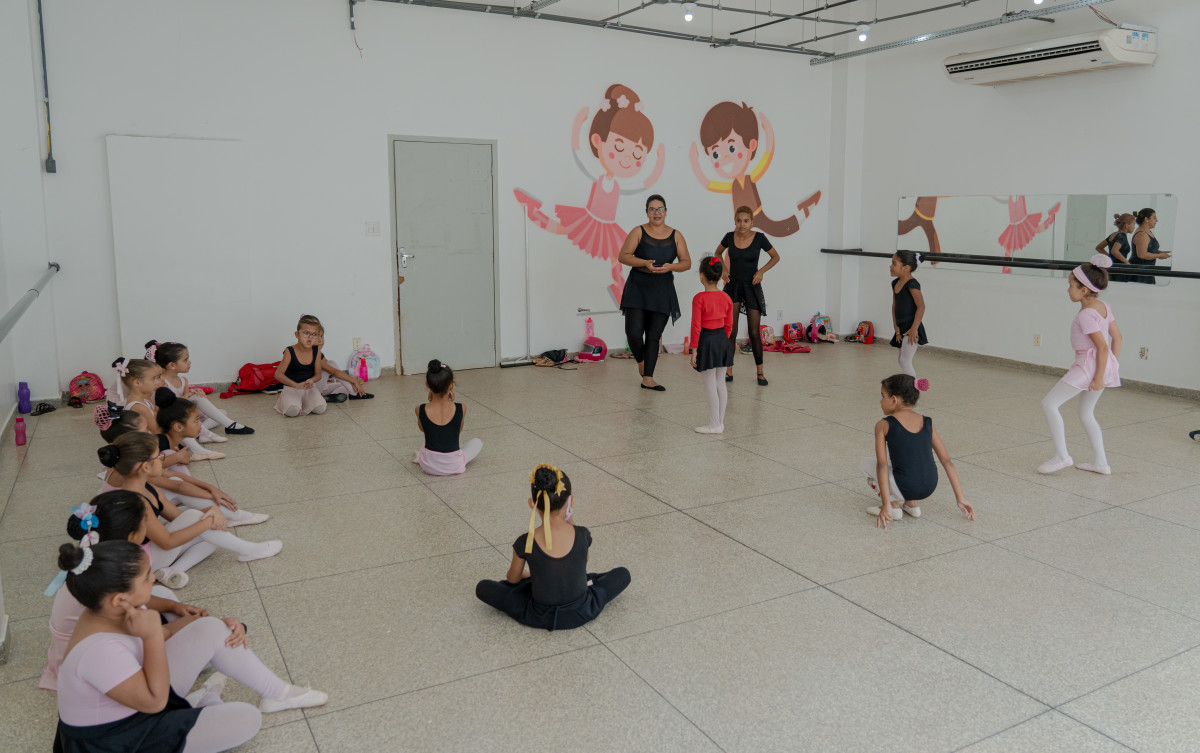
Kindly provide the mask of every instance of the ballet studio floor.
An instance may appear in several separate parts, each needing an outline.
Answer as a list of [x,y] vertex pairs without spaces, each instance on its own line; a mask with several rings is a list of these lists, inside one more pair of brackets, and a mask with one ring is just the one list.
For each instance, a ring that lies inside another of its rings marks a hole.
[[[1186,433],[1200,427],[1200,403],[1120,389],[1106,392],[1098,409],[1114,474],[1105,478],[1070,469],[1045,478],[1033,469],[1053,453],[1039,403],[1054,377],[921,353],[916,366],[934,385],[920,401],[952,453],[978,520],[961,517],[945,478],[919,520],[908,518],[881,532],[864,511],[873,501],[857,462],[871,452],[880,378],[896,371],[894,348],[840,343],[803,355],[767,355],[768,388],[755,386],[751,358],[739,355],[723,436],[696,434],[708,414],[700,380],[682,356],[664,356],[657,375],[667,392],[641,391],[633,362],[613,361],[564,370],[531,367],[460,372],[456,396],[467,406],[467,437],[480,436],[485,449],[462,478],[426,478],[409,459],[421,442],[412,409],[426,397],[421,375],[372,382],[376,400],[332,406],[327,414],[286,420],[272,412],[273,397],[247,396],[223,402],[230,413],[258,431],[220,446],[229,458],[197,465],[195,473],[272,520],[236,532],[251,540],[283,539],[280,556],[244,565],[222,550],[194,569],[181,599],[247,623],[252,648],[284,678],[329,692],[328,707],[266,716],[263,731],[243,751],[347,753],[366,751],[971,751],[1196,751],[1200,742],[1200,447]],[[7,436],[0,450],[0,569],[12,636],[12,656],[0,669],[0,751],[48,751],[56,722],[55,695],[35,688],[45,657],[51,599],[43,597],[69,509],[98,491],[97,435],[87,410],[63,409],[29,421],[31,442],[19,451]],[[474,599],[475,582],[505,575],[511,543],[528,525],[528,475],[537,463],[559,464],[574,480],[577,522],[592,529],[591,570],[628,566],[633,583],[592,625],[548,634],[519,626]],[[1073,457],[1086,461],[1090,453],[1072,402],[1064,409]],[[257,700],[233,682],[226,698]]]

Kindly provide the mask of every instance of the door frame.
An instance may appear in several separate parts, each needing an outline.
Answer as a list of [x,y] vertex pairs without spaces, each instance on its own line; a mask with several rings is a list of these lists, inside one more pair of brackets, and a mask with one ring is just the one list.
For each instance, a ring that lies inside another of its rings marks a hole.
[[[498,141],[493,139],[478,139],[389,134],[387,140],[391,227],[389,255],[391,259],[390,266],[393,271],[391,280],[398,280],[401,273],[397,259],[398,223],[396,208],[396,142],[484,145],[491,147],[492,207],[492,232],[494,323],[495,359],[494,366],[499,364],[502,356],[499,275],[499,231],[498,218],[499,206],[498,163]],[[400,285],[396,282],[391,284],[392,311],[394,324],[394,341],[396,357],[396,375],[403,374],[402,338],[399,308]]]

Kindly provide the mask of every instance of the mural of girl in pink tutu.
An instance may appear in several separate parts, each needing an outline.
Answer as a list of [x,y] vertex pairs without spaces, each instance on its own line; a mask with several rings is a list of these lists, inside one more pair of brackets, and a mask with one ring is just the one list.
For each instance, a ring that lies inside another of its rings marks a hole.
[[608,289],[619,307],[625,280],[617,256],[628,233],[615,222],[620,195],[637,193],[654,186],[664,169],[665,146],[659,143],[655,163],[643,181],[634,180],[646,170],[650,151],[654,144],[654,130],[649,118],[643,113],[641,100],[631,88],[620,84],[610,85],[591,122],[586,149],[581,146],[579,136],[589,113],[589,107],[582,108],[573,122],[571,144],[576,163],[593,184],[585,207],[555,205],[555,220],[541,211],[542,202],[519,188],[513,190],[517,200],[524,207],[529,220],[552,233],[564,235],[580,249],[611,264],[612,283]]
[[[1017,252],[1029,245],[1035,236],[1047,230],[1054,222],[1056,214],[1061,207],[1061,203],[1056,203],[1048,210],[1045,222],[1041,222],[1041,212],[1029,213],[1026,208],[1026,196],[1008,196],[1009,225],[1004,229],[998,239],[1006,257],[1011,258]],[[1011,273],[1011,267],[1002,267],[1002,273]]]

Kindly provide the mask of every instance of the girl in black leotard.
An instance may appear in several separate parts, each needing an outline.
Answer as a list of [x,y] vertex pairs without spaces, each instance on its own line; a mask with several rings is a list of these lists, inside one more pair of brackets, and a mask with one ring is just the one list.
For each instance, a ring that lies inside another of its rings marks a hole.
[[[1137,213],[1136,220],[1138,228],[1132,238],[1133,254],[1129,261],[1134,265],[1155,266],[1158,259],[1168,259],[1173,255],[1169,252],[1159,252],[1159,242],[1153,231],[1157,224],[1157,216],[1155,210],[1151,208],[1144,208]],[[1147,284],[1157,284],[1155,276],[1151,275],[1132,275],[1132,281]]]
[[[622,566],[605,573],[587,573],[588,551],[592,539],[588,529],[572,524],[573,500],[570,479],[561,470],[548,465],[541,465],[531,475],[531,498],[527,501],[532,511],[528,533],[522,535],[514,542],[512,560],[505,581],[482,580],[476,585],[477,598],[525,625],[548,630],[577,628],[595,618],[609,602],[630,584],[630,572]],[[542,526],[535,526],[538,512],[542,512]]]
[[913,360],[918,347],[928,343],[922,320],[925,312],[925,303],[920,284],[912,275],[922,259],[919,253],[901,249],[893,255],[889,272],[896,278],[891,281],[893,300],[892,312],[895,333],[890,343],[892,347],[900,348],[899,362],[902,372],[911,376],[916,376]]
[[316,385],[316,376],[324,370],[323,357],[317,343],[321,326],[316,316],[304,315],[299,320],[295,334],[297,341],[295,345],[286,348],[275,373],[275,379],[284,386],[275,405],[275,410],[288,417],[312,413],[323,414],[327,408],[327,404]]
[[[1111,257],[1113,261],[1113,269],[1131,264],[1133,253],[1129,238],[1134,231],[1135,225],[1135,215],[1127,213],[1122,214],[1114,214],[1114,225],[1118,229],[1098,243],[1095,249],[1098,253],[1103,253]],[[1117,272],[1109,272],[1109,281],[1130,281],[1133,276]]]
[[[763,373],[763,344],[761,339],[760,322],[766,311],[766,302],[761,283],[765,273],[779,262],[779,255],[765,234],[753,231],[754,213],[748,206],[740,206],[735,213],[735,231],[725,234],[715,255],[722,256],[726,269],[724,291],[728,294],[735,306],[733,327],[729,337],[736,353],[739,313],[744,313],[747,317],[748,335],[757,369],[757,379],[760,386],[768,385]],[[758,263],[762,251],[769,255],[769,261],[760,268]],[[732,365],[726,371],[726,381],[732,381],[733,371]]]
[[[881,506],[868,508],[867,512],[877,517],[877,527],[886,528],[889,521],[902,519],[904,512],[915,518],[922,513],[917,502],[930,496],[937,487],[938,475],[932,456],[937,455],[951,483],[960,510],[970,519],[974,519],[973,507],[966,500],[955,468],[930,418],[913,412],[921,391],[928,390],[929,384],[927,379],[915,380],[907,374],[897,374],[882,380],[880,405],[886,417],[875,426],[875,457],[863,459],[859,468],[867,475],[869,485],[881,497]],[[901,503],[893,508],[892,502]]]
[[649,197],[646,204],[648,223],[631,231],[624,242],[618,258],[620,263],[632,267],[621,297],[621,308],[625,318],[625,328],[630,350],[638,363],[642,388],[659,391],[666,390],[653,379],[663,332],[668,320],[677,321],[681,314],[672,274],[690,269],[691,263],[686,242],[681,233],[665,224],[666,204],[662,196],[656,194]]
[[452,369],[438,359],[430,360],[427,368],[426,383],[429,392],[427,403],[416,407],[418,426],[424,436],[423,446],[413,455],[413,462],[417,463],[425,473],[432,475],[452,475],[464,473],[469,462],[479,455],[483,444],[479,438],[471,439],[464,444],[460,444],[460,435],[465,419],[465,406],[454,401],[454,375]]

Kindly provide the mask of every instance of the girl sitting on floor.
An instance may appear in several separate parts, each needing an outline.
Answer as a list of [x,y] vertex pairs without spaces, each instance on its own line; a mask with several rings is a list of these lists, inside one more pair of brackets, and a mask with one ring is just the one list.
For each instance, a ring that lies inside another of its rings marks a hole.
[[482,441],[475,437],[460,447],[460,436],[465,420],[465,406],[454,401],[454,375],[449,366],[435,359],[429,362],[426,378],[428,393],[427,403],[416,408],[415,412],[418,419],[418,425],[424,436],[423,447],[414,454],[413,462],[418,463],[425,473],[439,476],[460,474],[465,472],[467,464],[477,457],[482,448]]
[[[127,360],[119,357],[112,365],[119,377],[118,386],[118,395],[123,401],[122,411],[129,411],[139,414],[144,420],[147,427],[155,427],[157,410],[154,400],[155,392],[163,386],[163,369],[152,361],[141,359]],[[198,442],[193,442],[189,449],[194,460],[215,460],[224,458],[225,454],[206,449],[200,446]]]
[[214,405],[206,396],[202,389],[189,387],[187,376],[191,368],[190,353],[187,347],[180,343],[163,343],[153,340],[146,344],[146,360],[152,360],[163,369],[163,384],[179,397],[191,399],[205,416],[204,427],[199,438],[199,442],[224,442],[228,440],[209,430],[219,426],[224,427],[225,434],[236,435],[247,435],[255,433],[253,429],[235,421]]
[[[630,572],[622,566],[601,574],[586,572],[591,537],[589,529],[572,524],[573,501],[570,478],[560,470],[549,465],[540,465],[531,475],[531,497],[528,501],[531,511],[529,530],[514,542],[512,561],[505,581],[482,580],[476,585],[477,598],[527,626],[551,630],[576,628],[594,619],[606,605],[630,584]],[[542,526],[535,526],[539,505],[542,509]]]

